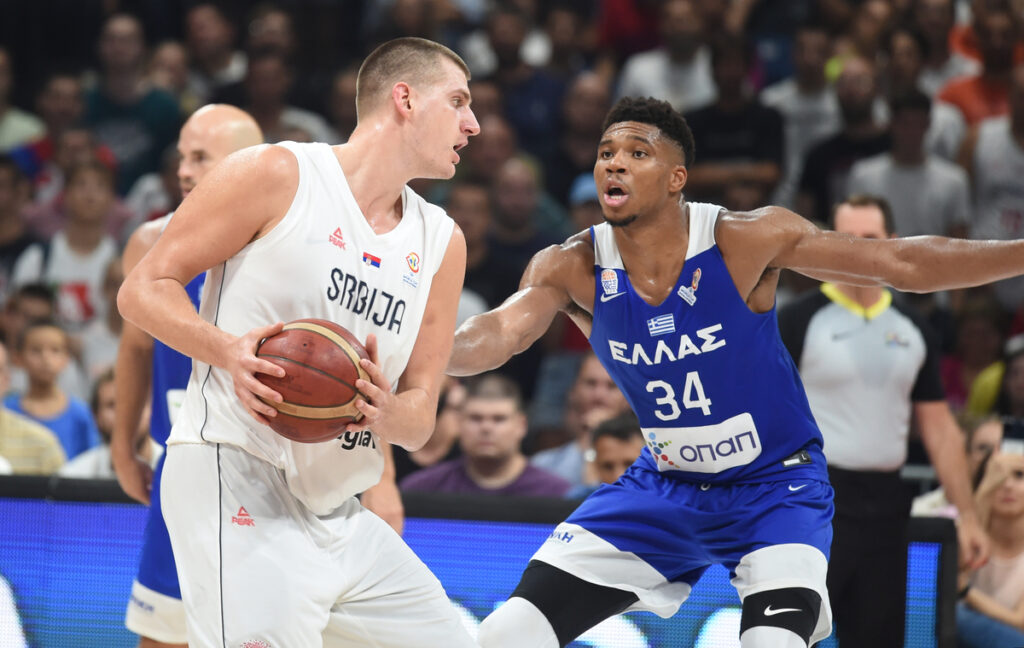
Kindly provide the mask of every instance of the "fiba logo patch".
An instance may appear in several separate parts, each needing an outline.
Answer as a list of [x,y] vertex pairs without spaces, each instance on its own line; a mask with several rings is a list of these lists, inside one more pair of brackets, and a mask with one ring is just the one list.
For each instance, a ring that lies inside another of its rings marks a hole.
[[618,276],[615,270],[611,269],[603,269],[601,273],[601,281],[603,290],[607,294],[613,294],[618,292]]
[[697,300],[696,293],[702,273],[700,268],[697,268],[693,273],[690,286],[681,286],[677,293],[679,296],[691,306],[693,306]]
[[646,441],[648,447],[655,458],[657,463],[664,464],[675,467],[680,467],[670,459],[665,450],[668,446],[672,445],[672,441],[668,440],[659,443],[656,433],[650,432]]
[[406,260],[409,268],[413,273],[418,273],[420,269],[420,258],[415,252],[411,252],[406,256]]

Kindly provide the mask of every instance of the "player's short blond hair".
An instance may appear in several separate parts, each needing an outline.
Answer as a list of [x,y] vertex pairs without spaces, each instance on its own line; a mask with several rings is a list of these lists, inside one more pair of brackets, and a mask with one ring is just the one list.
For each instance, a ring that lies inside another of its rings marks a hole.
[[365,59],[358,72],[356,97],[357,121],[373,111],[389,96],[394,84],[403,81],[414,87],[435,83],[443,77],[443,67],[438,64],[441,57],[451,60],[465,73],[467,80],[471,77],[468,67],[459,55],[444,45],[426,39],[414,37],[403,37],[386,42],[378,47]]

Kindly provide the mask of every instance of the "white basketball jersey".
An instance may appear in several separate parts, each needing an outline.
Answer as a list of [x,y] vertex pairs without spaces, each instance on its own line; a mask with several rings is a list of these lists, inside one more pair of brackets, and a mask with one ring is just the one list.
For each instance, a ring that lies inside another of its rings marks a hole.
[[[403,216],[396,228],[380,236],[372,230],[358,206],[332,148],[325,144],[280,144],[297,156],[299,179],[296,195],[285,217],[265,236],[252,242],[227,261],[209,271],[201,300],[200,316],[225,331],[240,336],[253,329],[279,321],[319,318],[337,322],[363,342],[370,332],[377,336],[381,368],[391,385],[396,386],[413,351],[434,275],[440,266],[453,231],[453,221],[439,208],[428,203],[406,186],[402,192]],[[378,481],[384,465],[377,437],[371,433],[347,434],[335,440],[314,444],[294,443],[255,421],[235,395],[231,375],[225,370],[196,361],[179,418],[173,429],[168,443],[222,443],[235,445],[283,470],[292,492],[317,514],[325,514]]]

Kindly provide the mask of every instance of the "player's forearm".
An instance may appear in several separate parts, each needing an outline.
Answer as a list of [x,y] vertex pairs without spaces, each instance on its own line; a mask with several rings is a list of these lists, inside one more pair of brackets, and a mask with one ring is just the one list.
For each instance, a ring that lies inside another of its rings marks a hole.
[[956,507],[961,518],[976,518],[973,495],[971,490],[967,464],[960,433],[950,412],[947,420],[943,417],[931,425],[930,429],[922,429],[922,439],[934,468],[948,500]]
[[181,283],[171,279],[163,279],[146,282],[135,280],[129,275],[118,294],[117,304],[124,318],[181,353],[204,363],[223,368],[227,362],[230,346],[237,338],[201,319]]
[[151,384],[152,358],[151,348],[136,346],[122,340],[117,356],[115,367],[115,391],[116,395],[115,420],[111,440],[111,452],[129,452],[133,454],[137,441],[145,432],[140,425],[143,412],[148,399]]
[[977,286],[1024,274],[1024,240],[1008,241],[987,241],[956,239],[934,236],[922,236],[894,240],[896,268],[888,283],[896,289],[912,292],[928,292]]
[[459,327],[455,334],[454,343],[446,371],[449,376],[467,376],[479,374],[499,367],[515,354],[524,349],[520,341],[513,337],[504,335],[500,318],[496,312],[492,311],[469,318]]

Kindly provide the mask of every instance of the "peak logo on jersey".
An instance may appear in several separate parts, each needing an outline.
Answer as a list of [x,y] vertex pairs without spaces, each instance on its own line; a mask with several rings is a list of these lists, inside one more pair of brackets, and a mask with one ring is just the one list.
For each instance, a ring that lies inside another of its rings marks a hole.
[[381,264],[381,258],[371,254],[367,252],[363,252],[362,259],[364,264],[370,267],[376,268],[380,268]]
[[673,462],[665,452],[666,448],[674,443],[670,440],[658,441],[656,433],[649,431],[646,441],[648,447],[654,457],[659,464],[665,463],[674,468],[680,467]]
[[244,507],[240,507],[236,516],[232,516],[232,523],[239,526],[246,526],[255,527],[255,521],[250,515]]
[[611,269],[603,269],[601,273],[601,283],[605,294],[614,294],[618,292],[618,276],[615,270]]
[[658,336],[668,334],[675,332],[674,315],[670,312],[647,320],[647,325],[651,336]]
[[340,268],[332,268],[326,293],[329,300],[335,301],[341,306],[379,327],[399,333],[406,307],[406,301],[387,292],[371,286],[364,281],[350,274],[346,275]]
[[409,269],[414,273],[418,273],[420,269],[420,258],[418,254],[414,252],[410,252],[406,257],[406,259]]
[[697,268],[693,273],[690,286],[681,286],[677,292],[678,295],[691,306],[693,306],[697,300],[696,293],[702,273],[701,269]]
[[347,249],[346,248],[346,243],[343,237],[342,231],[338,227],[329,237],[330,242],[337,247],[343,250]]

